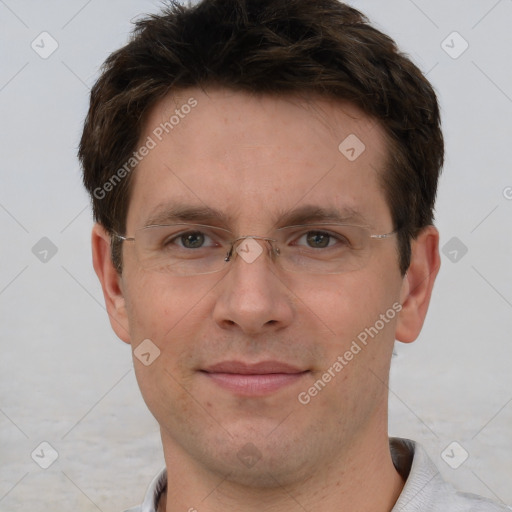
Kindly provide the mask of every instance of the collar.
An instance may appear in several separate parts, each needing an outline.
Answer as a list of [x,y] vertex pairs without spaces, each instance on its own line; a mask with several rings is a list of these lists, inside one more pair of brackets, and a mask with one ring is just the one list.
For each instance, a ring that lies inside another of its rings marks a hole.
[[[398,438],[390,438],[390,448],[393,462],[397,470],[405,480],[405,485],[396,503],[391,512],[410,512],[422,510],[425,504],[429,502],[436,489],[445,484],[439,472],[422,447],[417,443],[411,440]],[[142,505],[125,512],[157,512],[159,499],[167,486],[167,472],[164,467],[154,478],[148,488]]]

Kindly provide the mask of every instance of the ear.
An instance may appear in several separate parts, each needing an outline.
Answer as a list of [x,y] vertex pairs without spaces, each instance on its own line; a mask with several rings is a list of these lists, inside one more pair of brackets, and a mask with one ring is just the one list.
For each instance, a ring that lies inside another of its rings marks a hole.
[[91,240],[92,246],[93,266],[102,286],[105,302],[111,325],[114,331],[119,338],[126,343],[130,343],[128,318],[126,310],[126,304],[122,287],[122,278],[113,265],[111,257],[110,235],[101,224],[96,223],[93,228]]
[[411,263],[403,280],[400,299],[402,306],[398,319],[396,329],[396,339],[406,343],[414,341],[418,336],[422,328],[427,312],[434,283],[440,267],[439,242],[439,231],[433,226],[426,226],[411,244]]

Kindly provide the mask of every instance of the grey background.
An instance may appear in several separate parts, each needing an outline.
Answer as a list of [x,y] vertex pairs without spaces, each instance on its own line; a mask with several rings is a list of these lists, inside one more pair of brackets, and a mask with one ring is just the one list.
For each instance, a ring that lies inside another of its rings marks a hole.
[[[1,356],[0,361],[0,511],[51,511],[55,510],[118,511],[140,502],[147,485],[163,464],[157,424],[146,409],[136,385],[128,346],[117,340],[108,323],[100,287],[92,268],[89,241],[92,222],[88,199],[81,185],[76,150],[92,84],[104,59],[127,40],[133,17],[158,10],[158,2],[146,0],[50,0],[46,1],[0,0],[0,64],[1,154],[0,220],[2,237],[0,259]],[[512,178],[510,153],[512,129],[512,0],[493,0],[363,0],[351,2],[398,42],[428,76],[438,92],[442,106],[448,155],[438,194],[437,221],[445,254],[426,324],[420,338],[411,345],[397,344],[390,387],[390,433],[421,441],[445,477],[460,488],[512,504],[512,378],[510,368],[512,357]],[[42,46],[40,32],[48,31],[58,44],[57,50],[45,60],[32,49],[32,40]],[[43,441],[54,447],[59,456],[47,470],[39,466],[51,462],[52,450]],[[470,46],[456,59],[464,44],[456,30]]]

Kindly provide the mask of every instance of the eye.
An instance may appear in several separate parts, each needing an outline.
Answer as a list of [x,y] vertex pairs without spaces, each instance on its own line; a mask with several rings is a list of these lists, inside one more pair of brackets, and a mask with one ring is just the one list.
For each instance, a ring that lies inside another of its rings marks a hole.
[[190,232],[180,236],[180,241],[184,247],[188,248],[192,248],[192,249],[201,247],[205,241],[205,235],[200,232]]
[[292,245],[299,246],[309,249],[328,249],[332,248],[343,249],[353,247],[352,242],[352,238],[349,233],[341,233],[322,230],[324,229],[310,229],[310,230],[299,235],[296,240]]
[[205,247],[211,247],[216,245],[210,237],[204,233],[200,231],[189,231],[165,239],[162,245],[167,248],[168,248],[174,244],[186,249],[197,249]]
[[340,238],[328,232],[322,231],[309,231],[301,236],[298,242],[300,244],[306,242],[309,247],[317,249],[321,249],[335,245],[337,241],[340,242]]
[[315,248],[323,248],[328,247],[331,240],[329,239],[331,238],[329,234],[320,232],[310,232],[305,235],[308,245]]

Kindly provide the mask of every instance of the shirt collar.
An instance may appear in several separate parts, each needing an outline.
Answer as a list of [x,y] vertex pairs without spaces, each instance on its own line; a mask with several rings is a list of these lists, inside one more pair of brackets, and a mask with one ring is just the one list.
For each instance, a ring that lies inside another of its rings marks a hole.
[[[441,477],[437,469],[421,446],[411,440],[396,438],[390,438],[390,448],[393,462],[397,470],[406,482],[401,494],[391,512],[400,512],[421,510],[415,504],[425,504],[426,495],[430,493],[430,489],[435,487],[435,483],[439,484]],[[165,468],[155,476],[149,486],[144,500],[138,512],[157,512],[159,499],[167,486],[167,472]]]
[[434,493],[445,485],[440,473],[421,445],[408,439],[390,438],[390,446],[393,462],[397,470],[405,480],[405,484],[400,495],[391,512],[413,512],[425,510],[425,505],[432,502]]
[[143,502],[139,510],[141,512],[157,512],[158,508],[158,503],[161,496],[163,492],[167,486],[167,472],[165,467],[160,473],[156,475],[150,484],[147,491]]

